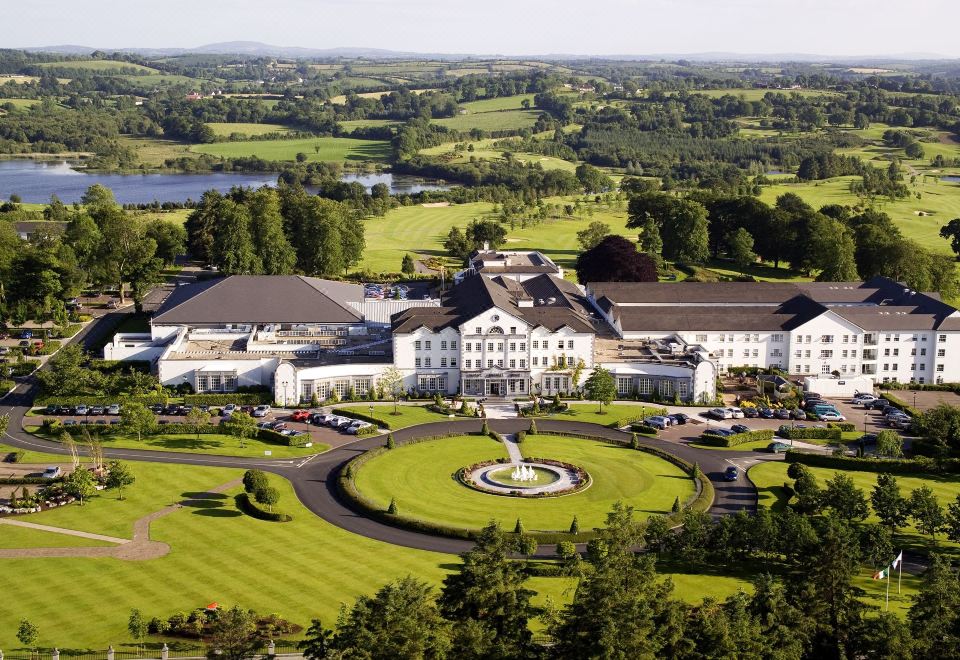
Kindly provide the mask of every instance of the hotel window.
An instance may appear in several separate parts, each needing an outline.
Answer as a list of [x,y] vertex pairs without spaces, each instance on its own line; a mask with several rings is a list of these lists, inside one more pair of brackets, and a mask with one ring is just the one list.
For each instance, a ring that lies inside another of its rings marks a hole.
[[894,336],[894,340],[895,342],[899,342],[900,340],[900,336],[899,334],[895,334]]
[[822,336],[821,337],[821,343],[833,343],[833,335],[824,335]]
[[699,343],[704,343],[708,341],[708,339],[707,335],[703,334],[699,334],[695,336],[695,341]]
[[925,365],[924,363],[920,363],[919,366],[919,370],[921,371],[925,371]]
[[450,368],[451,367],[456,367],[457,365],[457,358],[455,357],[451,357],[449,361]]
[[802,351],[800,350],[795,350],[794,357],[797,358],[801,358],[802,356]]
[[502,368],[504,363],[502,359],[498,359],[497,362],[497,366],[498,368]]
[[849,336],[847,335],[843,335],[842,337],[842,341],[844,344],[848,343],[849,339]]
[[916,348],[912,348],[910,354],[912,356],[916,356],[917,354],[917,350]]
[[689,386],[688,382],[684,381],[677,382],[677,393],[680,398],[683,399],[687,398],[689,394]]
[[419,368],[422,366],[422,362],[421,358],[417,357],[416,359],[415,357],[415,368]]
[[617,393],[622,395],[631,393],[632,388],[632,378],[628,377],[618,377],[616,382],[617,384]]
[[519,361],[519,365],[521,369],[525,369],[526,367],[526,359],[520,359]]
[[442,340],[440,343],[440,349],[442,350],[446,350],[447,348],[447,342],[446,340]]
[[732,335],[728,335],[728,337],[727,341],[732,342],[734,341],[734,335],[730,334]]
[[760,335],[758,334],[754,334],[753,337],[753,341],[755,342],[759,342],[760,340]]
[[475,334],[482,334],[482,328],[479,326],[478,325],[475,329]]
[[830,374],[831,372],[830,365],[828,364],[823,364],[821,367],[821,373],[824,374]]
[[847,373],[847,366],[848,365],[845,364],[841,365],[841,373]]
[[[759,349],[752,349],[752,357],[758,357]],[[754,366],[756,366],[755,364]]]
[[514,359],[510,359],[508,364],[510,369],[514,369],[515,368],[516,360]]
[[847,358],[848,356],[848,352],[847,350],[843,350],[841,356],[843,358]]
[[893,349],[893,356],[897,357],[898,355],[899,357],[899,349]]
[[939,334],[941,335],[938,335],[938,341],[941,342],[945,342],[947,339],[947,335],[943,334]]
[[431,341],[429,340],[427,340],[424,342],[425,346],[425,350],[431,350]]
[[441,357],[440,360],[440,367],[447,367],[447,358],[445,357]]
[[567,343],[567,349],[569,350],[573,350],[574,346],[574,341],[572,340],[568,340]]
[[892,366],[892,371],[897,371],[898,369],[898,363],[894,363],[890,366]]
[[204,375],[204,376],[197,376],[196,387],[198,392],[205,392],[209,390],[209,384],[208,377]]
[[889,371],[889,363],[884,363],[883,366],[883,371]]
[[743,357],[749,357],[750,355],[750,350],[748,349],[744,349],[743,352]]
[[889,348],[885,348],[884,351],[884,355],[885,357],[889,357],[891,353],[891,349]]
[[940,348],[942,349],[937,349],[937,357],[945,357],[945,349],[944,349]]
[[487,362],[487,368],[492,368],[493,366],[493,361],[492,359],[488,359]]
[[464,362],[464,368],[466,369],[470,369],[471,367],[472,360],[468,359],[467,358]]
[[925,356],[926,354],[926,348],[921,348],[920,350],[920,354],[921,356]]
[[659,383],[659,392],[661,397],[673,397],[673,381],[667,380],[661,380]]
[[937,364],[936,367],[936,371],[939,372],[943,372],[944,370],[944,365],[942,364]]
[[521,342],[519,345],[519,350],[522,351],[522,352],[527,350],[526,348],[526,344],[525,342]]
[[538,349],[539,347],[539,341],[537,340],[533,340],[532,343],[532,348],[534,349]]
[[419,340],[414,342],[414,346],[415,350],[421,350],[422,346],[421,340],[420,342]]
[[727,357],[733,357],[733,349],[727,349]]
[[557,348],[561,350],[564,348],[564,340],[560,339],[558,342]]
[[811,351],[806,349],[804,358],[810,358],[811,356]]
[[852,358],[856,358],[857,356],[857,351],[855,350],[851,350],[850,353],[850,357]]
[[221,376],[217,375],[213,375],[210,379],[210,386],[211,390],[218,391],[221,389]]
[[495,345],[491,342],[488,342],[487,345],[487,350],[489,351],[493,351],[493,346]]
[[457,344],[456,340],[451,340],[450,343],[450,349],[452,350],[456,350],[457,348]]
[[504,348],[504,343],[502,342],[498,342],[497,345],[497,350],[498,352],[502,352]]
[[341,399],[347,395],[349,391],[350,387],[350,380],[337,380],[334,385],[334,389],[338,395]]
[[360,379],[354,379],[354,389],[357,395],[365,395],[369,392],[371,383],[370,379],[366,378]]
[[424,360],[424,365],[426,368],[430,368],[431,366],[431,359],[430,357],[426,357]]
[[771,340],[775,342],[783,342],[783,334],[774,334],[771,336]]
[[224,391],[232,392],[236,390],[237,384],[237,377],[234,375],[225,375],[224,378],[223,385]]
[[652,393],[652,380],[648,378],[640,378],[637,382],[637,387],[639,394],[644,395],[648,395]]
[[534,366],[538,366],[539,362],[539,358],[535,356],[532,359],[532,365]]
[[801,373],[801,365],[797,364],[794,368],[795,373]]
[[464,345],[465,349],[464,347],[465,352],[471,352],[472,350],[472,343],[467,341]]
[[821,350],[820,353],[820,359],[831,359],[833,354],[833,350]]
[[512,351],[516,351],[516,343],[514,342],[510,342],[509,345],[509,349],[512,353]]
[[516,333],[516,327],[512,326],[509,329],[511,335],[517,334]]

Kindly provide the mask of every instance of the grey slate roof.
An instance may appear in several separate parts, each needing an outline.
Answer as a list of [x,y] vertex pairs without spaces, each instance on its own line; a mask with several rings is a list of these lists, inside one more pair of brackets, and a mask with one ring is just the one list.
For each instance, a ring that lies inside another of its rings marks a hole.
[[174,325],[238,323],[329,323],[336,324],[362,322],[363,316],[347,303],[363,301],[363,286],[302,276],[256,276],[236,275],[223,278],[176,287],[154,316],[152,322],[156,324]]

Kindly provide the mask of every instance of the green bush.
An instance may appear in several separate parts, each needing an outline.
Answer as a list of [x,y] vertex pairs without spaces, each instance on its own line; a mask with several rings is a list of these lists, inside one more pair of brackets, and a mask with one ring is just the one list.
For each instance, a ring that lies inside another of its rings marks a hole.
[[254,518],[261,520],[275,522],[288,522],[292,520],[292,516],[288,514],[268,511],[261,508],[252,500],[247,493],[241,493],[235,496],[235,503],[238,509],[244,513]]
[[11,380],[4,379],[0,379],[0,396],[4,395],[14,388],[16,385],[15,381]]
[[60,477],[54,479],[50,479],[42,477],[22,477],[20,478],[0,478],[0,485],[31,485],[48,484],[62,482],[64,478]]
[[79,404],[94,405],[110,405],[114,403],[134,402],[146,405],[159,404],[167,405],[170,398],[165,394],[131,395],[94,396],[90,395],[40,397],[35,400],[34,405],[39,406],[44,406],[52,404],[61,405],[75,405]]
[[41,355],[50,355],[57,351],[61,346],[61,342],[54,340],[46,340],[42,348],[37,352]]
[[631,431],[642,434],[656,436],[658,432],[658,428],[641,423],[635,423],[631,425]]
[[813,428],[807,427],[805,428],[795,428],[779,430],[777,433],[782,437],[788,439],[800,440],[807,439],[816,439],[836,441],[841,441],[841,428]]
[[938,461],[923,457],[911,459],[887,459],[872,457],[859,458],[799,452],[791,450],[786,453],[786,462],[797,463],[813,467],[821,467],[855,471],[879,472],[899,474],[929,474],[960,473],[960,459],[955,458]]
[[525,439],[527,432],[523,430],[521,430],[516,433],[515,438],[516,443],[519,444],[523,443]]
[[750,442],[759,441],[772,441],[775,432],[771,429],[760,429],[736,434],[728,436],[713,435],[706,431],[699,439],[698,443],[710,446],[721,447],[731,447]]
[[313,440],[307,435],[296,437],[284,435],[282,433],[269,429],[262,428],[258,430],[256,437],[259,440],[267,443],[285,446],[300,447]]
[[857,430],[855,423],[845,422],[841,422],[839,423],[828,423],[828,428],[838,428],[842,432],[852,432]]
[[374,435],[378,434],[379,430],[376,425],[372,425],[358,429],[356,434],[358,437],[362,437]]
[[27,376],[40,366],[40,361],[38,360],[26,359],[20,362],[16,362],[9,365],[10,372],[10,376],[17,377]]
[[158,425],[157,430],[153,435],[174,434],[198,434],[202,435],[223,433],[223,429],[219,425],[211,424],[204,424],[199,426],[195,426],[181,422],[175,422],[167,424]]

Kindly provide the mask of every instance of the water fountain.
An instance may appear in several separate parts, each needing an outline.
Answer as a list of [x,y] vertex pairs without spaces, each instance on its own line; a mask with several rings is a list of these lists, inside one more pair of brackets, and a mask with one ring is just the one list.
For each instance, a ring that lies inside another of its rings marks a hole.
[[538,481],[538,475],[534,469],[528,466],[518,465],[514,469],[511,474],[511,478],[515,481],[526,482]]

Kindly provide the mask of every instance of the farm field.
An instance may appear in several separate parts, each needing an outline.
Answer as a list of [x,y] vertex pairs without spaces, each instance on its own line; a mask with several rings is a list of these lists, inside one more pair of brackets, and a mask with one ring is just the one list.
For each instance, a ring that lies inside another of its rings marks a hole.
[[460,108],[468,110],[472,114],[500,111],[522,109],[522,101],[527,100],[532,108],[534,101],[534,94],[522,94],[522,95],[499,97],[468,102],[460,104]]
[[145,74],[152,73],[158,73],[158,69],[138,64],[117,60],[68,60],[63,61],[39,63],[38,66],[45,68],[57,68],[83,70],[95,71],[100,73],[113,71],[118,73],[122,73],[121,69],[132,69]]
[[163,165],[165,160],[188,156],[193,156],[189,144],[172,140],[157,138],[143,138],[124,135],[119,138],[122,145],[135,149],[139,162],[148,167],[159,167]]
[[[471,158],[493,160],[502,160],[505,149],[495,147],[494,144],[502,139],[484,139],[475,141],[467,141],[462,143],[446,143],[433,147],[423,149],[419,152],[424,155],[437,156],[448,154],[455,154],[450,162],[469,162]],[[528,163],[538,163],[545,169],[558,169],[571,172],[575,171],[578,163],[540,154],[520,152],[511,152],[515,159]],[[464,150],[456,155],[455,144],[462,144],[466,145],[465,149],[472,145],[474,149],[473,151]]]
[[541,113],[540,111],[519,109],[493,112],[484,112],[474,113],[452,117],[432,120],[434,124],[445,126],[453,130],[462,131],[468,131],[472,129],[478,129],[486,131],[511,130],[532,127]]
[[[900,228],[905,236],[934,251],[945,254],[952,254],[949,242],[939,236],[939,229],[952,219],[960,216],[960,184],[940,181],[936,179],[925,181],[918,177],[916,184],[909,184],[912,191],[921,193],[921,199],[911,197],[894,201],[878,200],[876,204],[877,209],[888,214]],[[778,196],[788,192],[795,193],[816,209],[828,204],[860,205],[860,199],[849,191],[849,183],[858,177],[838,177],[830,180],[800,183],[782,183],[762,187],[760,199],[769,204],[774,204]],[[917,212],[923,212],[929,215],[921,216]]]
[[701,94],[713,98],[717,98],[728,95],[736,96],[738,98],[742,98],[747,101],[755,101],[762,100],[767,93],[782,94],[786,95],[797,94],[804,97],[827,96],[837,96],[839,93],[828,90],[804,89],[795,90],[793,89],[770,89],[766,88],[754,89],[729,88],[727,89],[711,89],[697,90],[692,93]]
[[7,104],[12,104],[15,108],[20,109],[29,108],[39,104],[41,101],[37,99],[4,98],[0,98],[0,106]]
[[575,515],[584,530],[602,525],[609,510],[617,500],[635,507],[638,517],[668,512],[676,497],[682,502],[694,493],[694,483],[679,468],[653,455],[602,442],[537,434],[526,438],[520,448],[524,456],[556,459],[579,465],[594,479],[588,488],[578,493],[556,498],[529,499],[505,497],[483,493],[468,488],[451,478],[458,469],[477,462],[507,457],[505,446],[485,436],[466,436],[429,441],[400,447],[373,458],[357,470],[355,480],[358,491],[386,509],[392,497],[403,515],[458,527],[479,528],[496,519],[504,529],[511,529],[519,516],[528,531],[566,531]]
[[290,128],[286,126],[278,124],[260,123],[239,123],[217,122],[208,122],[207,124],[219,138],[229,136],[235,133],[239,133],[248,136],[253,136],[262,135],[270,133],[285,133],[290,132]]
[[400,124],[400,122],[387,119],[360,119],[358,120],[348,120],[338,122],[344,131],[350,132],[351,131],[358,128],[365,128],[391,126],[395,126]]
[[266,160],[293,161],[298,153],[304,153],[309,161],[381,161],[386,159],[389,154],[390,147],[387,141],[363,140],[348,138],[318,137],[305,139],[242,141],[195,145],[190,148],[194,153],[203,153],[223,157],[243,157],[256,156]]

